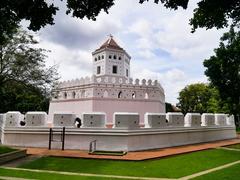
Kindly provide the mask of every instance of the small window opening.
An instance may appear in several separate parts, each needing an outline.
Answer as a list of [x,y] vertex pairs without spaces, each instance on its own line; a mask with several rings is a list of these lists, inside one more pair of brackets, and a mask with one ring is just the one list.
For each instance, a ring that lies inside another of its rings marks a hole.
[[74,100],[76,97],[76,92],[74,91],[73,93],[72,91],[72,96]]
[[100,74],[101,72],[101,67],[99,66],[97,66],[97,74]]
[[121,90],[118,94],[118,98],[122,98],[122,92]]
[[66,100],[67,96],[67,93],[65,91],[64,93],[64,97]]
[[136,97],[136,93],[134,91],[132,94],[132,99],[135,99]]
[[112,72],[113,74],[117,74],[117,66],[113,66]]

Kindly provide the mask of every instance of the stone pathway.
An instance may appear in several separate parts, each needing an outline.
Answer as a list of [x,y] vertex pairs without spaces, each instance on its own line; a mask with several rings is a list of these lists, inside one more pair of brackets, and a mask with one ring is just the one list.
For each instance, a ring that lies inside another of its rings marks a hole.
[[27,154],[51,156],[70,157],[86,158],[103,159],[109,159],[130,160],[143,160],[157,158],[163,157],[180,154],[186,153],[203,150],[213,148],[217,148],[217,147],[230,145],[240,143],[240,138],[236,138],[236,139],[217,141],[205,143],[188,145],[175,147],[166,148],[160,149],[143,151],[135,152],[128,152],[126,155],[122,156],[93,155],[89,155],[88,151],[74,150],[49,150],[45,148],[28,148],[27,150]]

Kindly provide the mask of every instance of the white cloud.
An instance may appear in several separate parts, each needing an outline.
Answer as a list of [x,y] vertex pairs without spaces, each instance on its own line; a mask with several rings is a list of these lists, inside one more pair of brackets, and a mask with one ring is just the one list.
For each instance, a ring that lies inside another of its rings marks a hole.
[[[108,34],[113,34],[116,41],[132,56],[131,65],[131,74],[134,78],[147,79],[159,79],[164,88],[167,102],[177,103],[178,92],[189,83],[206,82],[207,78],[204,75],[204,69],[202,63],[203,59],[208,58],[213,52],[213,48],[218,47],[219,38],[223,31],[211,30],[207,31],[203,29],[197,30],[194,34],[190,33],[191,29],[189,22],[189,18],[191,18],[193,9],[196,5],[197,0],[191,1],[187,10],[180,9],[176,11],[171,11],[163,7],[160,2],[158,5],[150,1],[140,5],[137,1],[122,0],[114,2],[117,3],[110,9],[109,14],[101,12],[96,21],[82,20],[66,16],[64,9],[57,14],[55,26],[49,26],[40,31],[41,46],[52,51],[47,60],[48,66],[56,63],[60,66],[59,71],[63,80],[67,80],[92,74],[92,66],[91,52],[100,46],[106,39]],[[66,2],[61,2],[60,5],[64,4]]]

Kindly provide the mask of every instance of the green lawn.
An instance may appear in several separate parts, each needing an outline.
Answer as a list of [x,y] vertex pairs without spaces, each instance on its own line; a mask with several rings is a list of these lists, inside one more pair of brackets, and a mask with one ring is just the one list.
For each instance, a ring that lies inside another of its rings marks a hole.
[[8,153],[9,152],[16,151],[16,149],[11,148],[4,146],[0,146],[0,154]]
[[138,161],[124,161],[108,160],[86,159],[61,158],[55,157],[44,157],[37,160],[21,166],[22,168],[39,169],[75,172],[84,173],[103,174],[116,175],[129,176],[152,177],[178,178],[222,165],[228,163],[235,161],[240,160],[240,152],[235,151],[231,151],[219,149],[211,149],[213,150],[208,150],[191,153],[170,157],[160,159],[156,160]]
[[227,148],[240,149],[240,144],[236,144],[232,145],[226,146]]
[[68,179],[75,180],[106,180],[113,180],[113,178],[111,178],[89,177],[85,176],[69,175],[58,174],[38,172],[33,172],[18,170],[14,170],[4,169],[0,167],[0,176],[7,177],[14,177],[23,178],[36,179],[45,180],[49,179],[54,180],[64,180]]
[[227,180],[239,180],[240,178],[240,164],[235,164],[237,165],[234,165],[230,167],[220,170],[204,175],[194,178],[194,180],[218,180],[222,179]]

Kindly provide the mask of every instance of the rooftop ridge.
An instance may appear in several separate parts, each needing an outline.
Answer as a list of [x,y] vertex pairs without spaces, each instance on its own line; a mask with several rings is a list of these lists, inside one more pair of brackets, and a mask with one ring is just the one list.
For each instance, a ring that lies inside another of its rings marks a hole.
[[125,50],[123,48],[119,46],[117,42],[116,42],[111,34],[110,34],[108,39],[106,39],[108,40],[104,42],[100,47],[95,50],[95,52],[100,50],[103,49],[107,48],[112,49],[121,50]]

